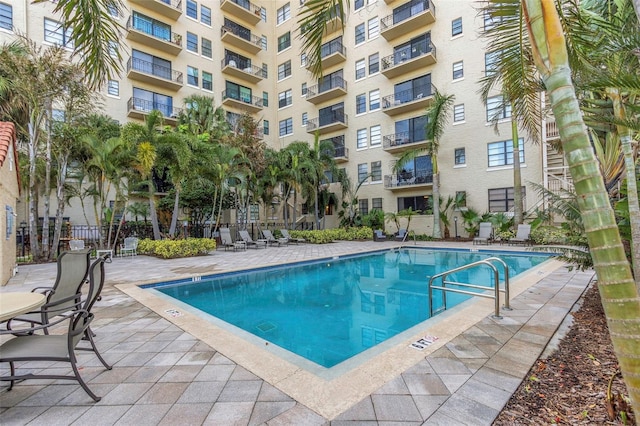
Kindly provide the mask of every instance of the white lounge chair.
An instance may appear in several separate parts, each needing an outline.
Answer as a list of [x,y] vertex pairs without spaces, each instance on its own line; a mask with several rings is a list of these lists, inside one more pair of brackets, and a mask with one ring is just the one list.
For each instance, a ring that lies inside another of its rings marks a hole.
[[519,224],[517,231],[516,236],[508,240],[508,245],[520,244],[524,245],[531,244],[530,238],[531,226],[530,224]]
[[249,234],[247,230],[240,230],[239,233],[241,238],[245,243],[248,247],[259,248],[261,247],[266,248],[267,246],[267,240],[259,239],[261,240],[256,240],[254,241]]
[[282,236],[288,240],[290,242],[292,242],[296,244],[300,243],[304,243],[307,241],[303,238],[295,238],[291,237],[287,229],[281,229],[280,231]]
[[288,245],[289,241],[285,238],[280,238],[276,239],[270,230],[262,230],[262,233],[264,237],[269,245],[277,244],[279,246],[283,244]]
[[493,232],[493,228],[491,223],[487,222],[481,222],[479,225],[479,229],[478,236],[473,239],[473,245],[480,244],[484,244],[488,245],[491,241]]

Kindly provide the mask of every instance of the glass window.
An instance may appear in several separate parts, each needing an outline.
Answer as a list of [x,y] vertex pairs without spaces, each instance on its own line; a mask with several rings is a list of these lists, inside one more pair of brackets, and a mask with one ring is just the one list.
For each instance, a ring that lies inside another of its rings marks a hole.
[[[109,14],[113,17],[118,18],[119,16],[119,12],[118,7],[114,4],[108,4],[107,7]],[[2,4],[0,2],[0,20],[1,22],[2,11],[1,13],[2,8]],[[1,28],[1,23],[0,26]]]
[[260,42],[261,42],[261,46],[262,50],[266,51],[267,49],[267,37],[264,35],[262,35]]
[[453,65],[453,78],[454,80],[464,78],[463,61],[458,61],[460,62],[455,62]]
[[432,200],[432,196],[422,195],[424,196],[406,197],[397,197],[398,211],[405,210],[411,208],[413,211],[418,212],[423,215],[432,214],[433,210]]
[[358,129],[357,132],[357,148],[359,149],[368,147],[367,146],[367,130],[366,128],[364,129]]
[[61,23],[55,21],[50,19],[44,18],[44,40],[51,43],[69,48],[73,48],[74,46],[73,42],[71,39],[71,28],[64,28]]
[[366,94],[360,94],[356,96],[356,114],[361,114],[366,112]]
[[278,25],[289,19],[291,17],[290,8],[290,3],[288,3],[283,6],[277,10],[277,23]]
[[484,15],[484,30],[486,31],[491,29],[502,22],[502,16],[493,16],[485,10]]
[[197,2],[196,2],[192,0],[187,0],[186,3],[186,12],[188,17],[195,19],[197,19]]
[[118,59],[118,55],[119,45],[117,42],[111,41],[109,43],[108,52],[109,50],[109,55],[111,58]]
[[293,120],[292,118],[288,118],[279,122],[279,136],[281,137],[289,135],[293,133]]
[[187,41],[186,45],[187,49],[188,50],[195,53],[198,53],[198,35],[188,32],[187,33]]
[[292,91],[291,89],[278,93],[278,107],[281,108],[288,106],[292,104]]
[[269,135],[269,121],[267,120],[263,120],[263,134],[265,135]]
[[115,80],[109,80],[108,83],[108,94],[112,96],[119,96],[119,81]]
[[362,23],[358,25],[357,25],[355,29],[355,43],[356,45],[364,42],[365,40],[365,25],[366,24]]
[[354,5],[354,10],[358,10],[364,7],[364,0],[355,0]]
[[211,40],[202,37],[201,42],[202,56],[209,58],[212,58],[212,44]]
[[[513,187],[509,187],[505,188],[499,188],[489,189],[488,192],[489,212],[506,212],[511,210],[514,206],[514,194],[515,192]],[[526,187],[522,185],[522,195],[524,200],[526,193]]]
[[377,37],[379,34],[379,19],[376,17],[368,20],[368,38],[371,39]]
[[194,86],[198,86],[199,84],[199,79],[198,77],[199,73],[197,68],[191,66],[187,66],[187,84]]
[[463,32],[462,18],[457,18],[452,21],[452,37],[455,36],[462,34]]
[[[492,167],[509,165],[513,165],[513,144],[512,140],[507,140],[505,141],[501,141],[488,144],[488,166]],[[524,154],[524,139],[520,137],[519,142],[520,163],[524,163],[525,159]]]
[[356,80],[364,78],[366,75],[366,68],[365,61],[366,60],[362,59],[356,62],[355,66],[356,76]]
[[495,51],[491,52],[485,53],[485,74],[488,76],[493,74],[498,71],[498,63],[500,51]]
[[459,105],[454,105],[453,110],[453,121],[456,122],[461,122],[465,120],[465,115],[464,104],[457,104]]
[[278,52],[280,52],[285,49],[291,46],[291,41],[290,32],[288,32],[277,38],[279,39],[278,40]]
[[306,96],[307,94],[308,86],[307,88],[307,83],[305,82],[306,83],[302,83],[301,88],[301,92],[302,96]]
[[455,165],[459,165],[466,164],[466,157],[465,148],[456,148],[454,151],[454,163]]
[[173,107],[173,97],[134,87],[133,90],[133,108],[140,111],[150,111],[157,108],[164,116],[169,117],[174,116]]
[[206,25],[211,26],[212,21],[211,18],[211,10],[210,8],[203,5],[201,5],[201,22]]
[[[368,214],[369,210],[368,207],[368,199],[360,199],[358,200],[359,210],[361,215],[365,215]],[[365,166],[366,168],[366,163]]]
[[260,11],[260,13],[262,21],[267,22],[267,13],[265,8],[261,8]]
[[369,75],[379,72],[379,53],[376,53],[369,56]]
[[308,119],[308,114],[309,113],[306,112],[302,113],[302,125],[305,126],[307,125]]
[[269,103],[268,98],[268,92],[264,91],[263,92],[263,107],[268,107]]
[[383,206],[383,199],[381,198],[372,198],[372,209],[382,210]]
[[382,170],[381,161],[376,161],[371,163],[371,178],[372,182],[378,182],[382,181]]
[[504,119],[511,117],[511,104],[505,104],[502,95],[498,95],[487,99],[486,106],[487,118],[487,122]]
[[375,125],[370,128],[370,145],[373,146],[377,146],[381,144],[381,126],[379,125]]
[[205,90],[212,91],[213,89],[213,85],[212,74],[208,72],[203,71],[202,74],[202,88]]
[[358,182],[360,183],[364,181],[368,178],[368,164],[366,163],[361,163],[363,164],[358,164]]
[[301,67],[305,67],[307,64],[307,57],[306,53],[302,53],[300,56],[301,62]]
[[[12,19],[12,6],[4,3],[0,3],[0,28],[8,30],[12,30],[13,26]],[[117,15],[117,9],[116,12]]]
[[369,110],[371,111],[380,109],[380,93],[379,89],[377,89],[369,92]]
[[279,65],[278,68],[278,80],[281,80],[291,75],[291,61],[289,60],[284,63]]

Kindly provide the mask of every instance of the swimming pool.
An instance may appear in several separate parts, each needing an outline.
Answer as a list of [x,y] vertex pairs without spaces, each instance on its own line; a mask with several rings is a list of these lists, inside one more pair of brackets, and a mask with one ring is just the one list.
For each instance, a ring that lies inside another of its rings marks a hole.
[[[429,309],[427,285],[428,277],[455,267],[492,256],[496,253],[414,248],[404,248],[288,265],[201,277],[191,280],[145,285],[224,321],[326,368],[330,368],[428,319]],[[499,255],[508,264],[512,277],[548,259],[548,255],[517,254],[504,252]],[[490,268],[479,268],[451,276],[457,281],[489,284]],[[470,296],[450,294],[447,298],[447,309]],[[434,291],[435,306],[442,303],[440,292]]]

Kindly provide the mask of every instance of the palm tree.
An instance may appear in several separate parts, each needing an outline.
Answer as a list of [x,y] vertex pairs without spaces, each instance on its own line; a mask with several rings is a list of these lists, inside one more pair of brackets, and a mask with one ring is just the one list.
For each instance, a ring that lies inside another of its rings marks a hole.
[[319,140],[319,135],[317,132],[314,137],[314,146],[308,153],[308,157],[305,162],[307,167],[308,185],[309,192],[313,194],[314,198],[314,216],[316,229],[320,229],[319,202],[319,194],[322,189],[321,184],[327,180],[325,172],[330,171],[333,175],[337,172],[334,159],[334,144],[329,140]]
[[626,257],[614,215],[602,177],[599,171],[599,166],[588,137],[573,83],[566,42],[556,5],[553,0],[524,0],[523,13],[532,47],[532,56],[546,89],[553,112],[556,118],[566,158],[574,182],[587,237],[598,279],[598,285],[616,355],[635,411],[640,413],[640,365],[637,361],[640,356],[636,326],[640,321],[640,297]]

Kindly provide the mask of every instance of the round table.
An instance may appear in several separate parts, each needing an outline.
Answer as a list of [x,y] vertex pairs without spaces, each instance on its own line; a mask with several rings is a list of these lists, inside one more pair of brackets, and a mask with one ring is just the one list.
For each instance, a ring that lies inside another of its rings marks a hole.
[[29,312],[43,305],[46,299],[44,295],[39,293],[25,292],[6,292],[4,293],[0,293],[0,322],[3,322],[22,314]]

